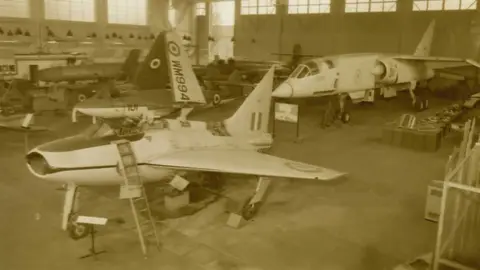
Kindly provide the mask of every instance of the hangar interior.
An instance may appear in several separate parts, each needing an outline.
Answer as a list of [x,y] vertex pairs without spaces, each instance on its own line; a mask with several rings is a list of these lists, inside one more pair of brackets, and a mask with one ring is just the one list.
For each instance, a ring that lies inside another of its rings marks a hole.
[[273,270],[480,269],[480,189],[478,117],[480,53],[480,21],[478,0],[7,0],[0,0],[0,181],[0,269],[144,269]]

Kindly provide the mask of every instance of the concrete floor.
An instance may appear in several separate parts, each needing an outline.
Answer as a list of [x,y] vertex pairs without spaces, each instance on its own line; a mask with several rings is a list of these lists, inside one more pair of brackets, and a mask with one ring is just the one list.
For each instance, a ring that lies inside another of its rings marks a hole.
[[[432,250],[437,225],[424,220],[423,216],[427,186],[431,180],[441,178],[444,164],[452,146],[449,142],[436,153],[422,153],[381,144],[381,126],[409,109],[398,100],[388,102],[382,101],[373,106],[355,106],[351,124],[321,129],[314,115],[302,117],[301,134],[304,140],[300,143],[293,142],[294,127],[284,125],[277,125],[277,139],[272,151],[275,155],[324,166],[351,173],[347,180],[329,183],[306,181],[277,180],[270,195],[256,218],[240,229],[234,229],[225,225],[228,215],[224,212],[226,200],[221,199],[193,215],[159,223],[162,246],[160,251],[152,250],[148,259],[143,258],[135,233],[129,226],[130,211],[126,203],[115,199],[116,191],[82,191],[81,199],[86,213],[112,217],[119,216],[127,218],[127,224],[118,225],[113,222],[99,229],[98,248],[108,250],[97,259],[78,260],[79,256],[88,253],[89,239],[73,241],[59,228],[64,193],[55,189],[59,186],[38,180],[29,174],[24,164],[24,146],[22,133],[0,131],[0,160],[1,164],[0,193],[0,269],[160,269],[164,270],[185,269],[287,270],[327,269],[331,270],[368,269],[389,269],[401,262]],[[54,133],[30,135],[29,143],[33,145],[80,129],[82,124],[69,124],[69,117],[51,119],[45,116],[40,121],[50,121]],[[227,194],[234,196],[246,195],[254,188],[255,182],[239,183],[238,179],[227,186]],[[217,111],[210,111],[198,116],[220,118],[231,113],[238,104],[232,103]]]

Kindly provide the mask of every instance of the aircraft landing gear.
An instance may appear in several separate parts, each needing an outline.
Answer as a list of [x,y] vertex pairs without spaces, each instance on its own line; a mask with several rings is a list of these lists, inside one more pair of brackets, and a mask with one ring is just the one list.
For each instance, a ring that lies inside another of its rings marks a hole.
[[63,230],[67,230],[69,235],[72,239],[77,240],[86,237],[90,232],[90,228],[84,224],[80,224],[76,223],[77,214],[76,214],[78,207],[79,203],[79,196],[78,187],[74,184],[67,184],[66,189],[62,218],[62,226],[61,226]]
[[350,121],[349,102],[349,96],[346,94],[342,94],[340,95],[339,96],[340,112],[339,116],[340,120],[344,123],[349,123]]
[[257,214],[262,203],[271,180],[268,178],[262,177],[258,177],[258,180],[256,188],[254,194],[246,200],[241,210],[241,214],[242,216],[245,220],[249,220],[251,219]]
[[69,218],[67,229],[69,235],[72,239],[77,240],[84,238],[90,234],[92,229],[92,227],[87,225],[88,224],[80,224],[76,222],[77,217],[78,215],[72,213]]
[[409,89],[409,93],[412,100],[412,105],[415,109],[417,105],[417,98],[414,92],[415,89],[417,85],[417,81],[411,81],[410,84]]

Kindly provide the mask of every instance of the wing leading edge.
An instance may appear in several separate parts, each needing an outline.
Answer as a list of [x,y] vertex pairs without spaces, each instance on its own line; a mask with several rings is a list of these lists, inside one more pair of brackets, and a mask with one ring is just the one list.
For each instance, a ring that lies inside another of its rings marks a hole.
[[221,149],[207,149],[205,150],[198,150],[180,151],[165,155],[150,161],[147,165],[158,166],[175,169],[193,171],[203,171],[225,173],[253,175],[269,177],[277,177],[318,180],[327,181],[337,179],[347,174],[330,169],[264,154],[249,150]]
[[473,66],[480,69],[480,63],[477,62],[471,59],[452,58],[448,57],[440,57],[418,56],[397,56],[392,58],[394,59],[415,62],[422,62],[428,67],[432,69],[440,69],[457,67],[468,66]]

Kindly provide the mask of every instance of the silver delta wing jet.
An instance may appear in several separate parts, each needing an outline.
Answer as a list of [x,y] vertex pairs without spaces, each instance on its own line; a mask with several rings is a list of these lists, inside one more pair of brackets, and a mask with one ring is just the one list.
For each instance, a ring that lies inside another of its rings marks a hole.
[[475,61],[468,59],[429,56],[434,33],[435,21],[432,21],[424,34],[413,55],[403,55],[376,53],[362,53],[337,55],[311,59],[299,65],[284,82],[274,90],[273,96],[279,98],[301,98],[336,95],[340,96],[340,107],[343,111],[345,100],[349,97],[354,104],[363,101],[373,101],[373,90],[379,88],[384,96],[388,92],[395,96],[398,90],[409,90],[415,106],[417,101],[414,90],[418,82],[430,80],[438,70],[455,67],[470,66],[480,67]]

